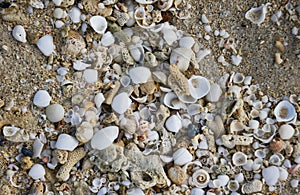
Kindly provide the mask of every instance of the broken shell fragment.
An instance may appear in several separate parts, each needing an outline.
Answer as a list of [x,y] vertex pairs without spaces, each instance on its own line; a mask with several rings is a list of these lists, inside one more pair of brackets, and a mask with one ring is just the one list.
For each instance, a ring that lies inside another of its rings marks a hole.
[[169,130],[169,131],[177,133],[182,127],[182,123],[180,118],[176,115],[174,115],[170,116],[166,121],[166,124],[165,125],[167,130]]
[[85,143],[92,139],[93,135],[93,129],[92,125],[88,122],[84,122],[77,128],[76,132],[75,136],[76,135],[77,140],[83,143]]
[[173,166],[175,167],[171,167],[168,171],[168,175],[172,182],[178,185],[182,185],[186,179],[187,175],[185,171],[179,166]]
[[170,64],[176,64],[180,71],[186,71],[188,68],[191,60],[194,53],[191,48],[177,48],[173,50],[170,57]]
[[112,109],[116,112],[120,114],[123,114],[130,106],[132,101],[131,100],[126,92],[123,92],[121,93],[114,97],[114,98],[111,105]]
[[51,35],[46,35],[42,37],[37,41],[37,46],[40,50],[45,56],[50,56],[54,51],[55,45],[54,47],[53,38]]
[[265,180],[267,185],[270,186],[274,186],[278,181],[280,174],[278,167],[274,166],[269,166],[271,167],[264,168],[262,171],[262,175]]
[[20,128],[12,126],[4,126],[3,129],[3,135],[6,137],[11,137],[15,135],[20,129]]
[[278,131],[281,139],[286,140],[287,140],[293,137],[294,133],[295,133],[295,129],[290,125],[289,124],[285,124],[281,126],[280,127]]
[[130,77],[133,83],[137,84],[142,83],[146,83],[150,77],[151,76],[151,72],[150,72],[149,68],[145,67],[137,67],[130,69],[129,72]]
[[256,179],[252,181],[247,183],[243,184],[242,189],[243,190],[241,190],[243,194],[251,194],[257,192],[261,192],[263,185],[263,184],[260,180]]
[[91,147],[95,149],[102,150],[109,147],[118,136],[119,132],[119,128],[116,126],[110,126],[102,129],[97,132],[96,132],[91,141]]
[[46,109],[46,116],[48,120],[55,123],[60,121],[64,118],[64,114],[65,112],[63,106],[62,106],[59,104],[53,104],[49,106]]
[[197,76],[193,75],[188,81],[190,93],[193,98],[197,99],[201,98],[205,96],[209,93],[210,89],[210,84],[208,80],[204,77],[200,76]]
[[287,122],[293,120],[297,115],[295,108],[291,103],[286,100],[283,100],[275,107],[274,112],[275,117],[278,122]]
[[210,89],[207,95],[206,94],[206,99],[211,102],[218,102],[222,94],[222,91],[220,86],[219,85],[214,83],[214,85],[213,83],[210,87]]
[[255,8],[251,8],[250,10],[246,12],[245,17],[245,18],[249,20],[253,23],[258,25],[264,22],[267,12],[267,7],[272,4],[270,3],[266,3],[268,4],[263,4],[259,7]]
[[50,95],[49,94],[46,90],[39,90],[39,92],[38,90],[34,96],[33,100],[33,104],[37,106],[43,108],[41,107],[45,107],[49,106],[51,99]]
[[31,168],[28,174],[29,176],[35,180],[41,179],[44,180],[44,177],[46,173],[45,168],[40,164],[34,164]]
[[96,33],[100,34],[104,34],[107,28],[107,22],[105,18],[101,16],[92,16],[89,21],[92,28],[93,28]]
[[181,148],[179,149],[173,153],[174,164],[180,166],[192,161],[193,157],[191,153],[185,148]]
[[13,29],[12,34],[13,36],[16,40],[21,42],[24,43],[26,42],[26,33],[23,26],[19,25],[16,25]]
[[67,134],[60,134],[57,139],[55,147],[60,150],[63,150],[72,151],[78,146],[78,142],[74,137]]

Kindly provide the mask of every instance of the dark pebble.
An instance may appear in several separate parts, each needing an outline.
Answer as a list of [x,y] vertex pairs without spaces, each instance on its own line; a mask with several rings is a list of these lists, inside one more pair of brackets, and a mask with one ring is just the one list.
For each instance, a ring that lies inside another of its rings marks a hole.
[[21,151],[24,156],[27,156],[32,157],[33,155],[33,154],[32,150],[31,150],[27,148],[22,148]]

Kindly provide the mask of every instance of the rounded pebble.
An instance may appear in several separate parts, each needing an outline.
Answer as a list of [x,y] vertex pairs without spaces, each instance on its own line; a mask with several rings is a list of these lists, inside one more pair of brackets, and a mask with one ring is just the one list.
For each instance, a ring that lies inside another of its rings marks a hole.
[[61,121],[64,117],[64,113],[65,113],[63,106],[62,106],[59,104],[53,104],[49,106],[46,109],[46,116],[49,121],[53,122],[57,122]]

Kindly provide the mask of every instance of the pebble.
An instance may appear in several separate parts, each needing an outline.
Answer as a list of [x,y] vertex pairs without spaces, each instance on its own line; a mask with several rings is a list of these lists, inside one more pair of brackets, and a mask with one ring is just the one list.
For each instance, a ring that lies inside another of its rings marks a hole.
[[57,139],[55,147],[58,149],[62,150],[73,151],[78,145],[78,141],[74,137],[67,134],[60,134]]
[[33,155],[33,154],[32,150],[31,150],[27,148],[22,148],[21,151],[24,156],[27,156],[32,157]]
[[64,114],[65,112],[63,106],[62,106],[59,104],[53,104],[49,106],[46,109],[46,116],[48,120],[55,123],[55,122],[59,122],[60,121],[64,118]]
[[70,11],[69,15],[73,23],[79,23],[81,20],[81,12],[79,8],[75,7],[73,7]]

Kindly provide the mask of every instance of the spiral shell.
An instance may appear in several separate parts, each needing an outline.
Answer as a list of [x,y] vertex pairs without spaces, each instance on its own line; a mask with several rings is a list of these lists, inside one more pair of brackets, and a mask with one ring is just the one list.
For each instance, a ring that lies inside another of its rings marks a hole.
[[285,144],[283,140],[279,138],[276,138],[271,141],[269,146],[271,150],[275,153],[279,153],[280,152],[285,148]]
[[193,185],[194,185],[199,188],[205,188],[208,184],[210,180],[210,176],[207,171],[203,169],[198,169],[200,170],[195,171],[190,179],[190,183]]

